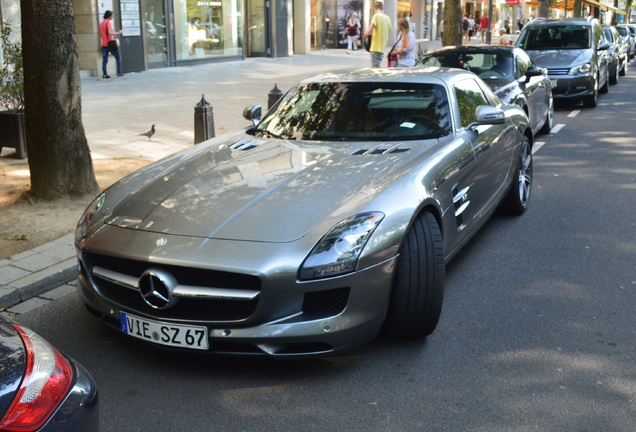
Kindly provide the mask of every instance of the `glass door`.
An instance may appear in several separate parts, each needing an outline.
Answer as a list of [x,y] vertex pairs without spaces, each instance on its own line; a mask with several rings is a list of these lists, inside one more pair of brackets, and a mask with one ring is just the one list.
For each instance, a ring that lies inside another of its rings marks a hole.
[[144,0],[144,15],[145,27],[146,53],[148,68],[155,68],[166,67],[171,65],[168,39],[170,32],[168,27],[169,23],[166,17],[166,5],[164,0]]
[[270,42],[270,31],[269,27],[270,19],[270,0],[252,0],[248,1],[247,26],[247,55],[250,57],[267,57],[271,55]]

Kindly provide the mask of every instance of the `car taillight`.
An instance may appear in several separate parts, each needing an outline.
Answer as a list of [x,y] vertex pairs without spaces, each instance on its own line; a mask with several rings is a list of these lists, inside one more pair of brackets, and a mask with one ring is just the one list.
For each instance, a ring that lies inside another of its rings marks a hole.
[[71,385],[73,378],[72,368],[69,363],[59,352],[40,336],[30,330],[14,324],[14,326],[22,338],[25,348],[27,360],[26,371],[19,390],[10,408],[0,422],[0,429],[8,431],[32,431],[41,427],[57,408],[65,397]]

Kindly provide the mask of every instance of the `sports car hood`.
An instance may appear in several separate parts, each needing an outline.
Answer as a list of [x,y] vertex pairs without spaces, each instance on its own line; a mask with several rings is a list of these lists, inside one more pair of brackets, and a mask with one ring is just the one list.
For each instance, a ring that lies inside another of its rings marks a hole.
[[553,68],[568,68],[583,64],[592,60],[593,54],[593,49],[560,49],[558,50],[526,50],[527,53],[538,66],[550,69]]
[[242,134],[228,138],[209,141],[196,150],[186,153],[175,163],[158,175],[151,176],[110,210],[105,220],[107,224],[128,228],[169,234],[210,238],[274,242],[288,242],[298,239],[323,220],[333,214],[342,218],[349,216],[378,192],[384,189],[387,174],[412,158],[409,152],[386,154],[376,157],[354,154],[361,148],[368,149],[380,143],[324,143],[264,139]]

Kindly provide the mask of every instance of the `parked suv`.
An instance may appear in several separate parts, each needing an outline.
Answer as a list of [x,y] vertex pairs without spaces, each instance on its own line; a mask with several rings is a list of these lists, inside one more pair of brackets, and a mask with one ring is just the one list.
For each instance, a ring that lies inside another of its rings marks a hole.
[[516,42],[516,46],[523,48],[538,66],[547,68],[549,77],[552,81],[554,100],[582,100],[586,107],[593,107],[597,105],[598,93],[606,93],[609,89],[609,56],[607,52],[609,45],[604,37],[602,26],[597,19],[568,19],[554,20],[538,18],[529,23],[522,31]]

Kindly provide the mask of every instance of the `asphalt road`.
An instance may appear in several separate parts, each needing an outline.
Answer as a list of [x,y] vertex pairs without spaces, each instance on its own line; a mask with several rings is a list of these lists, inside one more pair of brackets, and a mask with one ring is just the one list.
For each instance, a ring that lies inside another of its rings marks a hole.
[[636,329],[633,310],[636,303],[636,232],[633,213],[636,208],[636,143],[633,123],[636,119],[636,75],[631,69],[607,95],[601,95],[597,109],[567,106],[557,109],[554,133],[536,137],[543,145],[535,155],[533,194],[529,211],[519,219],[496,215],[448,266],[445,303],[439,327],[424,343],[398,343],[380,340],[340,357],[299,361],[277,361],[266,359],[218,359],[194,353],[169,352],[125,338],[95,321],[84,309],[75,293],[17,317],[85,366],[98,382],[102,400],[102,431],[488,431],[591,431],[632,432],[636,430]]

